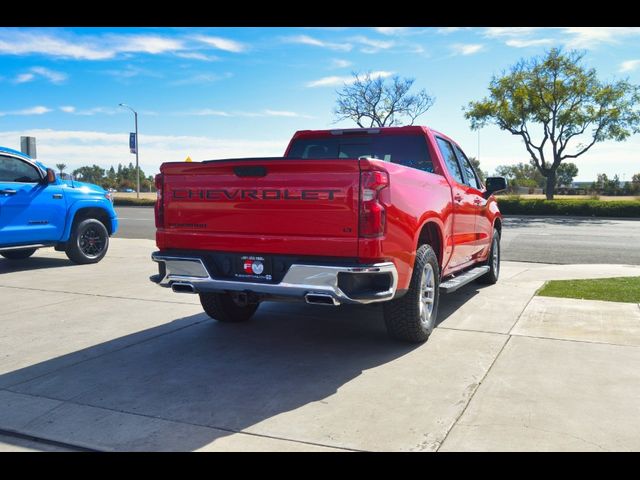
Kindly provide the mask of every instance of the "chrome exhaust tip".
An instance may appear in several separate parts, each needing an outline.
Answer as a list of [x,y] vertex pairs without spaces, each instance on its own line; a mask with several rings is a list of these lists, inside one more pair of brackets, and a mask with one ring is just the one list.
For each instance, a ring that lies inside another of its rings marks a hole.
[[309,293],[305,295],[305,300],[307,304],[322,305],[336,306],[340,305],[340,302],[332,296],[328,294],[314,293]]
[[195,294],[196,292],[195,288],[192,284],[186,283],[173,283],[171,286],[172,291],[176,293],[188,293]]

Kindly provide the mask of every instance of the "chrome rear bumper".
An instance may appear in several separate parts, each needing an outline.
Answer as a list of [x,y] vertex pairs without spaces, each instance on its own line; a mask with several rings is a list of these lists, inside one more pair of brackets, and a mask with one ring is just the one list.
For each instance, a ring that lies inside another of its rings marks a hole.
[[[177,256],[156,252],[152,254],[152,261],[164,264],[164,268],[160,268],[161,273],[151,278],[157,284],[167,287],[177,286],[173,291],[194,293],[209,292],[246,292],[274,298],[283,297],[295,298],[310,303],[337,305],[343,303],[364,304],[389,300],[394,297],[397,288],[398,274],[393,262],[387,262],[369,265],[355,265],[343,266],[292,264],[280,283],[263,283],[217,278],[212,277],[201,259],[197,257]],[[389,280],[383,290],[361,292],[356,295],[347,295],[339,285],[339,277],[341,273],[353,275],[385,275]],[[331,301],[312,301],[316,299],[327,298],[331,296]]]

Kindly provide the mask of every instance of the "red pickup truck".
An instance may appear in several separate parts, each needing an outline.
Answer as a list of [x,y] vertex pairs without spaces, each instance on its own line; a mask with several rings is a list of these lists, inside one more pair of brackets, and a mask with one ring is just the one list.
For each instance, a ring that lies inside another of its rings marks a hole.
[[435,326],[440,292],[448,293],[473,280],[494,284],[499,276],[502,218],[492,193],[506,188],[504,177],[491,177],[483,185],[461,148],[447,136],[426,127],[410,126],[392,128],[297,131],[282,158],[248,158],[185,163],[164,163],[155,179],[158,195],[155,208],[157,252],[151,254],[160,271],[150,279],[179,293],[198,293],[206,314],[222,322],[248,321],[263,300],[298,300],[313,304],[326,305],[382,303],[386,326],[391,337],[414,342],[426,341]]

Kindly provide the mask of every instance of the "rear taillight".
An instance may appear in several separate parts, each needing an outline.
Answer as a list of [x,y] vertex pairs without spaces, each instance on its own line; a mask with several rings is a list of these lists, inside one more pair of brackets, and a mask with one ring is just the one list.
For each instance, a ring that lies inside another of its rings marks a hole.
[[383,171],[361,171],[359,230],[359,237],[378,237],[384,235],[386,226],[386,211],[385,207],[380,201],[380,191],[389,186],[389,180],[388,173]]
[[155,212],[155,222],[156,228],[164,228],[164,205],[162,192],[163,188],[163,175],[158,173],[155,177],[155,185],[157,193],[157,197],[154,210]]

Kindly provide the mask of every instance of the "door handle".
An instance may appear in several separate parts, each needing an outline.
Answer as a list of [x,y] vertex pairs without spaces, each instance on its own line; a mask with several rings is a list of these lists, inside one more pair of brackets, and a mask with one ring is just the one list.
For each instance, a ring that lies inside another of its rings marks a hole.
[[477,199],[474,199],[473,203],[476,205],[480,205],[482,203],[481,200],[476,198]]
[[462,196],[460,194],[456,194],[454,197],[455,201],[460,202],[462,201]]
[[52,197],[54,199],[62,199],[63,197],[63,195],[61,194],[53,194]]
[[10,189],[3,189],[5,190],[0,190],[0,194],[10,195],[14,195],[18,192],[16,190]]

